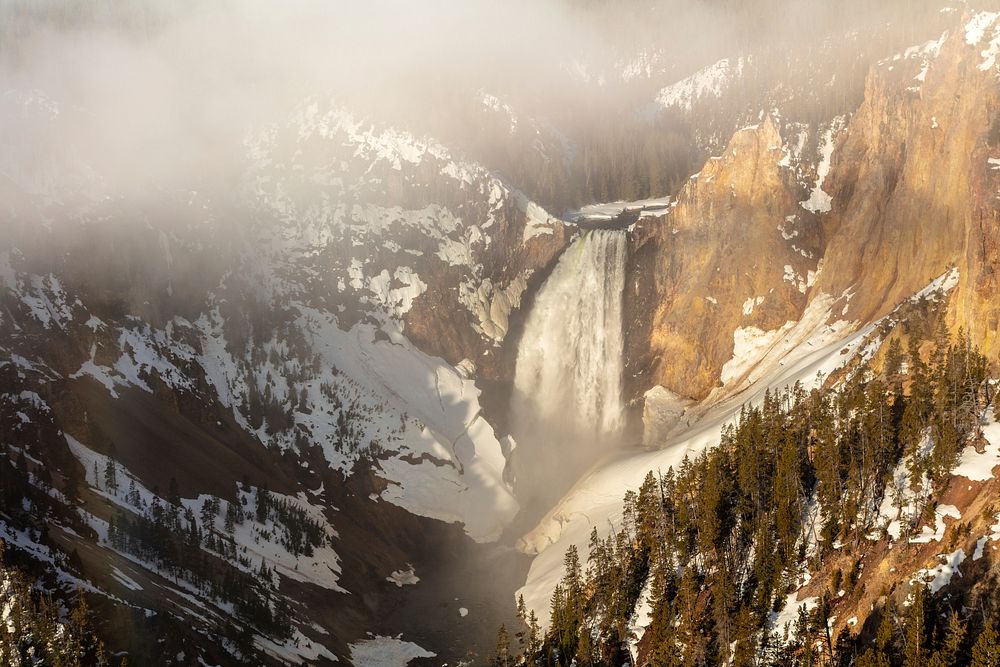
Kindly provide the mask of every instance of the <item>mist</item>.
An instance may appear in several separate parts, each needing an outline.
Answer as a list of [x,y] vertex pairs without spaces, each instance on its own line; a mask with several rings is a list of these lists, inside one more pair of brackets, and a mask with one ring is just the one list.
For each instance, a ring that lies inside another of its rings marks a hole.
[[[774,13],[754,14],[751,27],[737,6],[723,2],[600,3],[562,0],[497,2],[305,1],[195,2],[169,4],[100,2],[80,6],[74,3],[8,1],[0,4],[0,139],[5,147],[2,168],[6,206],[16,208],[16,197],[32,191],[65,192],[86,181],[90,197],[124,197],[142,204],[173,190],[214,191],[219,197],[235,193],[247,157],[242,141],[249,130],[274,120],[308,97],[329,98],[363,117],[396,125],[420,134],[445,134],[460,147],[480,131],[479,96],[496,95],[519,114],[554,125],[566,134],[604,122],[610,112],[630,121],[629,107],[652,94],[643,84],[626,87],[613,74],[638,54],[655,51],[661,67],[679,78],[722,55],[734,55],[750,45],[793,36],[804,39],[840,14],[822,3],[773,3]],[[503,138],[477,138],[480,144],[493,146]]]

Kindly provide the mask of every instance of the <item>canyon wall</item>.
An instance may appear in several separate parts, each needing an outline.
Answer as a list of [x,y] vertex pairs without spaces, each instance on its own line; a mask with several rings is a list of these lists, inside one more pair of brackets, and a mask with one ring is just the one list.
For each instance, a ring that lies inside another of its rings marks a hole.
[[832,120],[813,129],[816,154],[807,166],[795,149],[797,128],[783,125],[777,110],[765,115],[760,125],[737,131],[721,156],[711,158],[680,192],[672,209],[662,218],[642,218],[631,234],[633,247],[626,289],[626,396],[634,400],[656,384],[682,397],[703,399],[716,387],[739,380],[738,374],[724,368],[730,360],[752,363],[772,332],[801,319],[806,307],[822,294],[834,300],[826,321],[872,322],[954,265],[961,273],[950,316],[953,326],[964,327],[994,360],[998,355],[998,195],[1000,132],[997,52],[1000,47],[997,15],[966,16],[939,39],[908,50],[871,68],[862,105],[850,118]]

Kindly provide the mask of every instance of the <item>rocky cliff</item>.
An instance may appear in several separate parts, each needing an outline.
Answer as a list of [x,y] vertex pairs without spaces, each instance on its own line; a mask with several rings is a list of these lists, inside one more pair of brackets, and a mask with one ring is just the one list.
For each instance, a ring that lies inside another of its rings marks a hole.
[[[808,142],[795,135],[802,130],[769,115],[758,125],[736,132],[723,154],[709,160],[681,191],[672,210],[662,218],[641,220],[632,233],[633,248],[626,304],[628,398],[634,399],[656,384],[682,397],[703,399],[719,386],[737,381],[801,319],[810,303],[825,311],[824,323],[852,326],[873,321],[954,265],[961,278],[952,303],[951,324],[967,329],[992,357],[997,358],[997,309],[998,166],[998,15],[967,14],[939,39],[912,48],[874,66],[867,77],[864,100],[855,114],[816,125]],[[816,148],[811,156],[800,148],[810,141]]]
[[969,329],[994,357],[996,321],[992,275],[996,266],[997,182],[989,158],[998,151],[992,131],[998,119],[998,72],[996,64],[996,14],[972,16],[937,40],[874,67],[867,80],[865,100],[837,143],[827,187],[833,198],[833,209],[824,222],[830,231],[830,243],[816,289],[839,295],[849,289],[854,295],[846,314],[851,319],[870,320],[953,264],[960,268],[959,303],[952,321]]
[[782,165],[783,147],[776,123],[768,116],[758,125],[737,131],[722,156],[710,159],[682,190],[673,209],[663,218],[644,218],[632,232],[633,249],[626,288],[626,346],[628,393],[633,396],[658,383],[676,394],[702,399],[718,384],[724,364],[733,357],[734,331],[771,331],[801,315],[823,245],[823,234],[812,213],[797,204],[804,196],[791,171]]

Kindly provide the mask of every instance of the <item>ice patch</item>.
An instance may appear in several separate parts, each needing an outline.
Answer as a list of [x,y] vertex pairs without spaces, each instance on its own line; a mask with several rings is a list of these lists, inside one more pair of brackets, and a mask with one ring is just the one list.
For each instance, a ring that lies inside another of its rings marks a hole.
[[657,385],[644,394],[643,409],[643,433],[644,443],[651,446],[655,446],[667,437],[670,431],[674,428],[684,415],[686,411],[693,403],[690,399],[686,399],[668,390],[661,386]]

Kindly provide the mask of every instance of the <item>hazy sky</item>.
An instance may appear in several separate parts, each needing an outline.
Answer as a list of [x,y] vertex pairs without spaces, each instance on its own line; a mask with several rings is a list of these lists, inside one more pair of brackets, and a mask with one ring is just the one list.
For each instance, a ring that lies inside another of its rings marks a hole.
[[[231,0],[156,2],[0,0],[0,140],[6,149],[0,160],[0,191],[9,201],[18,188],[72,188],[76,182],[98,180],[104,193],[152,197],[159,189],[228,187],[238,179],[245,153],[241,142],[247,130],[276,118],[308,96],[331,97],[364,115],[419,128],[432,115],[447,117],[453,104],[479,90],[499,95],[519,111],[538,117],[570,107],[582,114],[622,95],[612,81],[629,57],[659,49],[659,64],[681,75],[720,56],[737,54],[749,26],[759,24],[776,35],[795,34],[836,18],[841,3],[762,0],[749,13],[740,2],[537,0]],[[595,85],[603,73],[609,86]]]
[[[500,2],[445,0],[428,2],[309,0],[272,1],[254,0],[165,3],[96,3],[83,10],[78,3],[0,2],[3,42],[0,71],[4,97],[0,115],[0,137],[6,146],[23,147],[14,168],[27,169],[37,162],[81,157],[124,189],[156,183],[166,187],[178,175],[231,169],[246,127],[263,122],[309,96],[332,96],[368,115],[395,118],[426,113],[471,90],[483,89],[543,110],[549,99],[562,102],[560,88],[581,85],[572,72],[598,72],[622,56],[611,46],[637,36],[636,23],[618,11],[615,23],[557,0],[507,0]],[[25,94],[36,92],[56,103],[63,120],[46,116],[40,108],[23,105]],[[678,39],[671,37],[666,46],[678,49]]]

